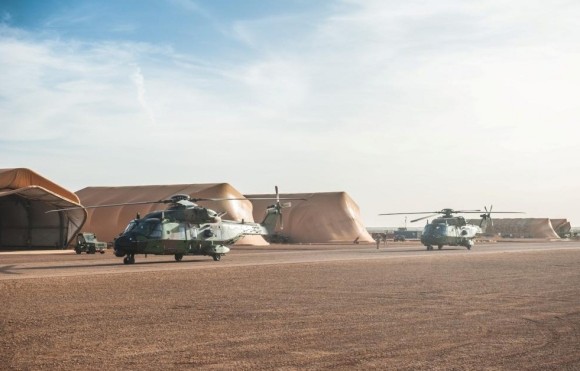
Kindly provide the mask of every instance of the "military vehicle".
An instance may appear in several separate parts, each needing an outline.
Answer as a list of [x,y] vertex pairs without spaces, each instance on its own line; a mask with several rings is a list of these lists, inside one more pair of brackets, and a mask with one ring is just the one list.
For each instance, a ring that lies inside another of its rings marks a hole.
[[397,231],[395,231],[394,234],[393,241],[396,242],[405,242],[406,240],[406,236],[404,234],[400,233]]
[[[281,204],[280,200],[306,200],[301,198],[279,198],[278,187],[275,187],[276,194],[275,203],[267,208],[265,217],[261,223],[241,221],[221,220],[225,212],[219,213],[213,210],[197,205],[196,202],[203,201],[238,200],[248,200],[248,198],[192,198],[188,195],[175,195],[166,200],[136,202],[82,207],[87,209],[128,205],[161,203],[170,205],[166,210],[152,212],[142,217],[137,215],[135,219],[131,220],[125,229],[114,241],[114,254],[118,257],[123,257],[124,264],[135,264],[135,254],[174,255],[175,261],[181,261],[185,255],[201,255],[210,256],[217,262],[230,251],[229,245],[233,244],[245,235],[272,235],[282,215],[281,210],[291,204]],[[48,212],[63,212],[74,208],[52,210]],[[271,198],[255,197],[251,199],[273,199]]]
[[77,235],[76,244],[74,249],[77,254],[82,254],[80,253],[85,252],[88,254],[94,254],[97,252],[104,254],[107,247],[107,243],[98,241],[94,233],[83,232]]
[[485,211],[480,215],[481,221],[479,225],[468,224],[463,216],[453,216],[453,214],[459,214],[482,213],[482,210],[455,210],[448,208],[439,211],[425,212],[392,213],[380,214],[378,215],[398,215],[421,214],[432,214],[427,216],[416,219],[410,221],[411,223],[433,217],[437,217],[426,224],[421,235],[421,243],[429,250],[434,250],[433,246],[437,246],[440,251],[445,246],[463,246],[470,250],[474,245],[474,240],[476,236],[482,233],[488,223],[492,223],[491,213],[522,213],[517,211],[492,211],[493,206],[488,210],[484,207]]

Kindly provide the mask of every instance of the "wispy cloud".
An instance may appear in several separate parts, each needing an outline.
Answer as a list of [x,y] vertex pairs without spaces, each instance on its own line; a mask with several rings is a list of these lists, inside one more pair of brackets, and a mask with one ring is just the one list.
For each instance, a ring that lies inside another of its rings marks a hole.
[[147,103],[145,96],[146,92],[145,85],[145,80],[143,76],[139,67],[137,67],[131,76],[131,78],[137,89],[137,94],[139,102],[149,118],[152,124],[155,124],[155,118],[152,110]]
[[[562,0],[548,6],[539,1],[467,3],[449,0],[430,4],[424,2],[340,1],[321,19],[277,15],[221,22],[195,1],[172,2],[208,20],[230,38],[228,48],[210,48],[192,53],[167,44],[144,41],[91,41],[43,36],[4,26],[0,32],[0,81],[0,119],[3,123],[3,145],[18,162],[12,143],[18,142],[19,148],[33,147],[37,141],[50,141],[60,148],[70,146],[71,138],[88,135],[103,149],[100,155],[78,163],[90,162],[96,182],[101,174],[114,174],[111,184],[175,182],[229,181],[249,191],[283,180],[287,188],[300,191],[347,189],[371,219],[386,206],[369,195],[402,192],[413,194],[426,208],[471,207],[472,192],[459,201],[457,188],[471,189],[487,195],[486,183],[521,190],[529,184],[532,174],[580,170],[563,159],[575,157],[576,139],[563,133],[574,132],[580,112],[575,99],[580,80],[580,47],[579,6]],[[141,164],[138,156],[152,150],[163,154]],[[388,207],[397,210],[409,205],[391,196]],[[492,195],[507,203],[519,197],[511,193]],[[30,160],[30,166],[47,166],[40,154]],[[144,178],[127,177],[124,160],[132,163],[131,171]],[[82,150],[73,145],[69,157],[81,156]],[[97,184],[90,178],[78,187]],[[57,171],[57,163],[42,173]],[[545,194],[557,190],[555,183]],[[161,169],[151,176],[150,168]]]

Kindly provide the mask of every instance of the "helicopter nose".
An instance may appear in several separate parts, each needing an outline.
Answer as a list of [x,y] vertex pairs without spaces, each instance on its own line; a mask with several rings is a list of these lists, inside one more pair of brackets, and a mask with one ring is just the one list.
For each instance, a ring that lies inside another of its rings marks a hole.
[[130,236],[124,235],[122,235],[116,239],[114,245],[115,255],[119,257],[121,257],[125,256],[128,250],[130,250],[132,240]]
[[115,240],[115,248],[125,248],[125,249],[131,246],[131,237],[124,235],[119,237]]

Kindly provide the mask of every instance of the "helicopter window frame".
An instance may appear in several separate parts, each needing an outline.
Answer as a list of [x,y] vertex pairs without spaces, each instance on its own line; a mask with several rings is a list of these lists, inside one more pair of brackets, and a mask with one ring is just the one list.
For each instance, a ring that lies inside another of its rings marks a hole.
[[125,233],[129,232],[133,230],[137,224],[138,223],[134,220],[132,220],[127,226],[124,231],[123,233]]
[[163,235],[162,232],[163,230],[161,221],[159,221],[151,231],[148,237],[156,239],[161,239]]
[[[149,238],[161,238],[161,220],[157,218],[148,218],[146,219],[132,220],[124,232],[129,232]],[[157,237],[157,232],[159,232],[159,237]]]

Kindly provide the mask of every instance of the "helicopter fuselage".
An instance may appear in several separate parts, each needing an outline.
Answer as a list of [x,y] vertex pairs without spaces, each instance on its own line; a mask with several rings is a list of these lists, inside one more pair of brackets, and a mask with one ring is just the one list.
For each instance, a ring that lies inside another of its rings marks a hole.
[[[433,250],[433,246],[437,246],[440,250],[444,245],[455,246],[465,246],[469,251],[474,244],[474,238],[484,230],[491,221],[491,213],[523,213],[518,211],[492,211],[493,206],[490,206],[489,211],[485,206],[483,214],[481,210],[455,210],[450,208],[446,208],[439,211],[396,213],[387,213],[378,215],[395,215],[418,214],[433,214],[415,219],[410,223],[441,215],[425,226],[421,238],[422,244],[426,246],[428,250]],[[452,216],[459,213],[474,214],[480,214],[481,221],[479,226],[467,223],[463,216]]]
[[213,210],[198,207],[194,209],[177,209],[153,212],[142,218],[137,218],[131,221],[122,233],[114,241],[114,252],[117,257],[124,257],[124,264],[134,264],[134,254],[174,255],[176,260],[180,261],[185,255],[202,255],[211,256],[216,261],[231,250],[227,247],[247,235],[267,235],[273,231],[279,210],[275,208],[268,209],[267,214],[262,224],[251,222],[223,220]]
[[421,243],[426,246],[428,250],[432,250],[434,245],[441,249],[444,245],[453,246],[463,246],[470,250],[473,245],[473,240],[476,236],[478,234],[482,232],[480,227],[466,223],[464,218],[460,217],[454,217],[450,218],[439,218],[426,225],[421,236]]

